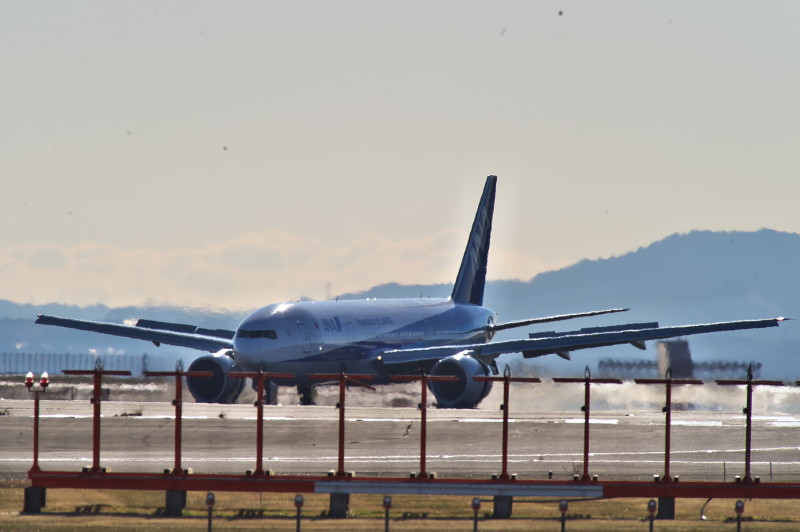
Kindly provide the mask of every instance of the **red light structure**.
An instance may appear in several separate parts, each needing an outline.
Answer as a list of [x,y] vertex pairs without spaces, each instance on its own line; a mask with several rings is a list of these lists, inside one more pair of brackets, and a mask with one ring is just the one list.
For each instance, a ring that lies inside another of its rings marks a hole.
[[664,482],[670,482],[673,480],[670,473],[671,434],[672,389],[672,385],[702,385],[703,381],[692,379],[673,379],[671,368],[667,368],[664,379],[634,379],[637,384],[666,384],[666,403],[662,410],[665,414],[665,457],[664,474],[660,481]]
[[29,392],[34,393],[34,410],[33,441],[33,463],[28,473],[29,478],[32,474],[42,471],[38,465],[39,443],[39,429],[40,407],[40,394],[45,392],[50,382],[49,377],[47,372],[42,373],[37,388],[34,382],[34,376],[33,372],[27,372],[24,383]]
[[559,383],[584,383],[585,387],[585,402],[581,409],[584,413],[584,456],[583,473],[579,480],[583,481],[590,481],[589,468],[589,461],[590,431],[589,427],[590,417],[590,388],[592,383],[606,383],[621,384],[622,380],[609,378],[592,379],[590,370],[587,364],[585,371],[585,375],[583,379],[577,378],[554,378],[553,381]]
[[339,410],[338,461],[337,470],[335,474],[336,478],[346,478],[347,475],[344,469],[345,415],[345,389],[348,384],[352,384],[374,390],[373,387],[362,381],[374,379],[374,375],[370,374],[346,374],[343,368],[338,374],[309,374],[308,377],[313,380],[339,381],[339,400],[335,407]]
[[783,386],[783,382],[775,380],[753,380],[752,363],[748,368],[746,380],[716,380],[717,385],[746,385],[746,394],[747,392],[746,407],[742,410],[746,417],[745,456],[745,475],[740,481],[744,483],[750,483],[754,481],[751,475],[751,446],[752,424],[752,400],[753,386],[760,385],[779,386]]
[[433,376],[426,374],[424,368],[419,375],[401,375],[393,376],[392,380],[400,382],[421,381],[421,398],[417,408],[420,410],[421,420],[420,445],[420,470],[415,477],[420,480],[431,480],[435,475],[427,473],[426,468],[427,422],[427,400],[428,382],[434,382],[449,381],[451,382],[460,380],[455,376]]
[[213,372],[205,371],[184,372],[180,361],[176,366],[176,370],[171,372],[143,372],[146,377],[175,377],[176,389],[175,394],[175,398],[172,403],[175,408],[175,426],[174,449],[174,455],[175,461],[172,473],[174,475],[179,475],[184,474],[181,463],[182,435],[182,403],[183,377],[195,377],[208,378],[213,376]]
[[228,376],[236,378],[251,378],[256,383],[257,399],[254,404],[257,408],[257,433],[256,468],[253,474],[256,476],[264,476],[266,472],[263,467],[263,416],[265,383],[270,380],[279,379],[287,379],[294,378],[296,374],[288,373],[270,373],[260,370],[257,372],[229,372]]
[[[339,465],[335,476],[277,475],[255,478],[251,475],[217,474],[170,475],[134,472],[114,473],[106,472],[99,467],[99,405],[101,397],[100,381],[103,375],[125,375],[129,372],[105,372],[98,366],[94,371],[67,371],[66,374],[93,375],[95,384],[92,402],[95,406],[94,452],[93,469],[85,468],[83,473],[70,471],[42,471],[38,469],[38,458],[34,457],[34,465],[29,474],[31,486],[25,488],[24,513],[38,513],[45,504],[45,489],[94,489],[155,490],[167,492],[167,506],[178,507],[174,499],[170,504],[170,495],[188,491],[207,492],[245,492],[318,493],[331,495],[331,516],[335,505],[334,495],[348,497],[352,493],[492,496],[497,497],[517,497],[594,498],[661,498],[800,499],[800,483],[746,482],[679,482],[607,481],[579,482],[555,480],[517,480],[513,482],[464,478],[434,479],[424,483],[412,478],[373,477],[352,478],[344,472],[344,390],[347,384],[369,386],[360,381],[369,379],[373,375],[347,375],[343,370],[337,374],[314,375],[315,380],[339,381]],[[586,388],[584,463],[584,480],[588,480],[588,432],[590,397],[589,390],[590,383],[620,383],[619,379],[592,379],[587,367],[584,379],[553,379],[557,382],[583,382]],[[753,381],[751,372],[747,381],[721,381],[725,384],[749,384],[747,413],[752,410],[752,385],[782,385],[780,381]],[[34,385],[33,374],[25,382]],[[181,412],[176,405],[176,414],[180,417]],[[504,392],[505,406],[509,402]],[[261,372],[265,381],[268,374]],[[748,434],[751,421],[748,416]],[[92,471],[104,474],[86,474]],[[343,476],[348,482],[339,481]]]
[[503,412],[502,435],[502,462],[501,473],[496,479],[502,481],[506,481],[511,478],[508,472],[507,461],[508,463],[508,434],[509,412],[509,394],[510,382],[516,382],[539,383],[542,381],[538,378],[532,377],[522,377],[512,378],[509,366],[506,366],[502,377],[497,376],[493,377],[487,377],[477,376],[472,379],[476,381],[503,381],[504,390],[503,393],[503,404],[499,407]]
[[90,401],[93,405],[93,460],[92,467],[85,472],[90,474],[100,474],[105,472],[100,466],[101,405],[102,397],[102,377],[107,375],[122,376],[131,376],[131,371],[108,371],[104,370],[99,360],[94,370],[64,370],[63,373],[67,375],[93,375],[93,395]]

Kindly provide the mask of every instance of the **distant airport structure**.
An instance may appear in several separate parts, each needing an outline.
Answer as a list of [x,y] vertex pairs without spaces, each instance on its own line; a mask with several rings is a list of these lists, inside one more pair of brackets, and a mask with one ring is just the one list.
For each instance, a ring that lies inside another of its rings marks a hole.
[[753,377],[759,379],[762,366],[761,362],[752,361],[744,362],[717,360],[719,361],[693,362],[688,340],[683,339],[660,341],[656,346],[656,360],[638,359],[634,360],[626,359],[612,359],[606,358],[598,360],[598,370],[600,375],[624,379],[651,378],[664,377],[669,367],[673,378],[692,378],[704,380],[739,378],[747,374],[748,367],[752,365]]
[[0,355],[0,374],[7,375],[23,375],[30,371],[37,374],[47,371],[52,374],[57,374],[66,369],[75,370],[90,370],[96,368],[99,363],[104,369],[116,371],[129,371],[133,377],[141,377],[145,371],[167,369],[172,369],[165,366],[166,362],[162,354],[156,359],[146,354],[103,354],[81,353],[42,353],[4,352]]

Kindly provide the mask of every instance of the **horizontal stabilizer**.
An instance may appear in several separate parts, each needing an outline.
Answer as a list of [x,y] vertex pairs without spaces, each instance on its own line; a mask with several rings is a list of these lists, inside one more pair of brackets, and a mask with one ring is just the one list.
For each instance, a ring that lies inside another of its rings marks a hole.
[[604,310],[567,314],[521,320],[486,326],[487,329],[498,331],[521,327],[529,325],[567,320],[584,317],[588,317],[606,314],[622,312],[631,310],[627,308],[617,308]]
[[600,327],[583,328],[575,331],[561,332],[557,332],[553,331],[537,333],[529,333],[529,338],[540,338],[575,335],[605,332],[631,330],[654,329],[659,327],[659,322],[646,322],[644,323],[633,323],[629,324]]

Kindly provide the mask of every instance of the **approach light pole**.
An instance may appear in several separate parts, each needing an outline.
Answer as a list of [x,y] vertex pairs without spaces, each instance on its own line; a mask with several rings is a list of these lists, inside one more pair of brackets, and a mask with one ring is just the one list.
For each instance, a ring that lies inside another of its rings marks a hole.
[[27,372],[24,383],[29,392],[34,393],[34,411],[33,442],[33,463],[28,473],[29,479],[33,473],[41,472],[38,462],[39,439],[40,394],[45,392],[47,387],[50,383],[48,373],[43,372],[38,383],[38,387],[35,386],[33,372]]

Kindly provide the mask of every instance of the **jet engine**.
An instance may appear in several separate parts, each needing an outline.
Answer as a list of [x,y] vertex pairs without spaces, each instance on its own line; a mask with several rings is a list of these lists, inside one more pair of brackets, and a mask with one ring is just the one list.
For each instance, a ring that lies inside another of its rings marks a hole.
[[207,371],[213,373],[212,377],[187,377],[187,385],[190,392],[198,403],[220,403],[227,404],[234,403],[244,388],[245,379],[228,377],[227,372],[234,368],[234,360],[226,354],[230,351],[225,350],[210,356],[205,356],[195,359],[190,365],[187,371]]
[[459,381],[433,381],[429,383],[429,388],[436,398],[439,408],[473,408],[490,393],[492,383],[488,381],[482,382],[473,380],[472,376],[491,376],[491,371],[487,365],[463,352],[440,360],[431,368],[431,375],[436,376],[450,375],[459,377]]

